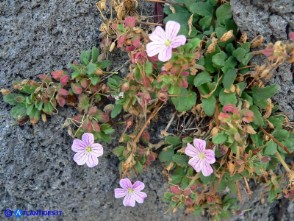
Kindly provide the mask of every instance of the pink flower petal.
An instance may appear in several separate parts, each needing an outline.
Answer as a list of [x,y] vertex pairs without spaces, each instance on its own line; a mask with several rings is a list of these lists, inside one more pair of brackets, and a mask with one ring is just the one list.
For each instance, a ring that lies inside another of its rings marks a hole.
[[144,189],[145,188],[145,184],[144,183],[140,181],[136,181],[133,185],[133,187],[132,188],[136,191],[138,192]]
[[86,146],[87,146],[83,141],[78,139],[74,139],[73,143],[71,147],[72,150],[76,152],[81,152],[85,151]]
[[205,152],[205,161],[210,164],[211,164],[215,163],[216,159],[215,158],[215,154],[213,150],[208,150],[210,149],[206,150],[205,150],[204,154]]
[[194,139],[193,143],[196,149],[198,149],[199,152],[204,152],[206,145],[206,141],[201,139]]
[[198,156],[200,152],[199,151],[198,149],[197,149],[192,145],[188,143],[186,148],[185,150],[185,154],[191,157],[193,157]]
[[172,54],[172,48],[170,47],[164,47],[166,48],[162,48],[162,49],[159,53],[158,59],[163,62],[165,62],[169,60],[170,58],[171,60]]
[[173,41],[173,40],[177,35],[180,29],[180,24],[174,21],[168,21],[166,24],[165,31],[166,29],[166,38]]
[[136,202],[141,203],[143,203],[145,198],[147,197],[147,194],[143,192],[135,192],[134,191],[133,196]]
[[124,199],[123,201],[123,205],[127,207],[127,206],[134,207],[135,207],[135,199],[132,195],[128,194],[127,194]]
[[165,48],[165,45],[163,43],[155,42],[151,42],[147,44],[146,47],[147,55],[150,57],[152,57],[156,55]]
[[82,136],[82,142],[83,140],[86,144],[87,145],[89,146],[94,143],[94,135],[91,133],[84,133]]
[[120,181],[120,185],[123,189],[127,189],[132,188],[132,184],[130,180],[127,178],[122,179]]
[[98,158],[90,154],[89,154],[86,162],[87,166],[91,168],[97,166],[99,161],[98,162]]
[[194,157],[192,158],[188,161],[189,165],[190,165],[197,171],[195,172],[200,172],[201,168],[200,166],[202,165],[200,165],[201,161],[198,157]]
[[201,172],[202,171],[203,176],[210,176],[213,172],[213,170],[211,166],[207,162],[203,162],[202,168]]
[[115,195],[115,198],[121,198],[126,196],[128,191],[125,189],[120,188],[116,188],[114,191]]
[[73,160],[79,165],[83,165],[85,164],[87,160],[87,156],[85,152],[79,152],[75,154]]
[[99,157],[103,155],[103,148],[101,144],[95,143],[91,145],[92,149],[92,150],[91,154],[97,157]]
[[186,40],[186,37],[184,35],[180,35],[176,37],[172,42],[171,46],[172,48],[176,48],[180,46],[185,44]]
[[166,35],[165,31],[159,26],[157,26],[153,32],[149,35],[149,37],[151,41],[160,43],[164,44],[164,43],[166,39],[165,37]]

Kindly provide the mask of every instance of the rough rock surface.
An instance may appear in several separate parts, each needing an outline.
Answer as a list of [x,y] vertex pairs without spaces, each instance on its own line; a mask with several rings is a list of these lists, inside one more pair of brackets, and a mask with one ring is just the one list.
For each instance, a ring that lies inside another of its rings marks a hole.
[[[160,220],[196,220],[191,216],[186,216],[180,212],[173,215],[165,212],[168,207],[160,200],[166,188],[165,181],[161,174],[160,164],[148,169],[141,179],[146,185],[146,190],[148,197],[145,203],[136,208],[123,208],[121,200],[114,200],[113,189],[118,186],[117,159],[109,152],[117,144],[105,145],[105,153],[98,167],[94,169],[78,166],[72,161],[73,153],[70,149],[71,140],[62,125],[66,117],[73,113],[70,109],[60,111],[59,116],[53,116],[47,124],[39,123],[35,128],[29,125],[21,126],[15,125],[9,114],[9,106],[4,104],[0,96],[0,207],[1,211],[0,220],[6,220],[2,212],[7,208],[13,209],[38,209],[63,210],[63,216],[52,220],[99,220],[126,220],[130,221],[141,220],[155,221]],[[0,88],[9,86],[15,79],[32,78],[41,73],[47,73],[54,69],[59,69],[66,66],[70,62],[78,58],[80,52],[98,44],[98,29],[100,21],[95,5],[96,0],[30,0],[26,1],[16,0],[2,0],[0,4]],[[287,7],[281,11],[278,5],[273,7],[277,13],[276,17],[270,18],[272,27],[282,28],[284,27],[276,24],[276,20],[283,19],[284,23],[290,24],[292,17],[285,14],[291,13],[291,8]],[[240,217],[241,220],[257,220],[244,218],[248,217],[259,217],[261,221],[270,217],[275,218],[269,210],[275,206],[267,208],[261,207],[249,216]],[[283,216],[287,221],[294,207],[290,205]],[[252,20],[249,24],[248,30],[255,34],[256,23]],[[264,13],[265,24],[268,25],[269,14]],[[255,5],[256,10],[268,10],[262,6]],[[232,1],[233,7],[240,1]],[[287,81],[288,77],[279,83],[283,84]],[[246,26],[239,23],[238,24],[246,30]],[[251,13],[255,11],[243,8]],[[239,17],[235,16],[237,23]],[[257,205],[253,203],[249,207]],[[282,37],[286,37],[285,32]]]

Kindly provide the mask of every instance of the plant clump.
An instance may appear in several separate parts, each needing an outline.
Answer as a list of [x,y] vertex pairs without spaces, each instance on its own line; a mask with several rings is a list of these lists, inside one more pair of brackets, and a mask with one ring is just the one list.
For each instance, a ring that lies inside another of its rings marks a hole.
[[[251,195],[250,180],[263,186],[270,202],[283,196],[293,201],[293,188],[294,176],[293,165],[287,165],[285,158],[293,155],[294,145],[293,126],[271,98],[278,92],[277,86],[268,84],[269,80],[278,66],[284,63],[294,63],[294,38],[291,32],[288,41],[279,41],[262,49],[255,49],[262,46],[262,35],[249,42],[246,34],[239,31],[233,19],[229,2],[214,0],[176,0],[165,4],[165,30],[162,24],[150,22],[136,12],[137,1],[111,1],[101,0],[96,4],[104,21],[100,28],[101,33],[100,54],[97,48],[81,53],[80,63],[70,64],[71,73],[61,70],[54,71],[49,75],[40,75],[38,80],[25,80],[15,83],[12,90],[2,89],[4,101],[14,106],[11,110],[11,114],[21,125],[28,120],[35,125],[41,118],[44,123],[48,117],[58,113],[58,108],[66,106],[75,107],[77,114],[68,118],[65,123],[68,128],[69,135],[83,140],[75,139],[72,148],[76,153],[74,159],[79,165],[86,164],[90,167],[98,165],[97,157],[103,154],[102,146],[93,142],[110,142],[118,118],[124,118],[124,127],[120,134],[119,144],[112,152],[118,157],[122,188],[115,189],[115,198],[124,198],[124,206],[135,206],[135,202],[142,203],[147,195],[141,191],[145,186],[140,180],[132,184],[129,178],[135,178],[157,159],[163,164],[163,175],[168,179],[169,187],[163,198],[167,201],[174,212],[179,208],[185,208],[186,212],[201,215],[207,214],[215,220],[220,220],[241,212],[237,202],[242,202],[242,190]],[[151,143],[150,122],[158,119],[160,111],[170,107],[174,106],[174,113],[161,135],[163,139],[157,143]],[[105,58],[116,49],[125,52],[129,59],[129,68],[127,73],[120,74],[109,70],[110,62]],[[267,61],[262,65],[257,65],[252,62],[252,57],[263,54]],[[176,123],[183,125],[177,130],[169,130]],[[89,145],[85,145],[87,137],[92,139]],[[284,168],[279,172],[279,164]],[[110,19],[106,16],[110,10]]]

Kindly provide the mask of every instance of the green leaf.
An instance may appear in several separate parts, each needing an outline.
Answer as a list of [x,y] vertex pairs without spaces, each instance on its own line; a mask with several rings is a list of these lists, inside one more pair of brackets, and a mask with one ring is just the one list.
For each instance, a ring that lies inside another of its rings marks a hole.
[[121,104],[115,104],[113,109],[111,113],[111,118],[114,118],[118,116],[121,112],[123,107]]
[[165,136],[165,141],[166,143],[171,144],[174,146],[176,146],[182,143],[180,138],[175,136],[167,136],[166,138]]
[[139,174],[141,174],[143,171],[143,165],[139,162],[141,161],[136,161],[135,168],[136,172]]
[[91,54],[91,50],[86,50],[88,51],[82,51],[81,54],[80,58],[83,65],[88,65],[90,61]]
[[215,96],[210,96],[210,97],[206,99],[204,97],[202,100],[202,107],[204,111],[207,116],[213,116],[215,112],[216,104],[216,100]]
[[188,8],[191,13],[196,14],[203,16],[210,16],[210,18],[213,14],[213,9],[212,5],[207,2],[198,2],[188,5]]
[[100,78],[98,76],[94,75],[95,76],[91,76],[90,78],[92,85],[96,86],[95,85],[100,81]]
[[26,111],[27,113],[27,109],[25,104],[18,104],[12,108],[10,112],[12,117],[18,120],[20,120],[27,116]]
[[188,166],[188,162],[189,158],[187,155],[179,154],[175,154],[175,156],[174,154],[172,158],[173,162],[174,162],[179,166],[183,167]]
[[97,62],[97,66],[102,69],[104,69],[110,66],[111,64],[112,63],[108,60],[105,60]]
[[118,76],[114,76],[109,78],[108,79],[107,85],[111,88],[111,89],[116,90],[120,87],[121,78]]
[[80,72],[74,71],[76,72],[73,72],[71,76],[73,80],[74,79],[78,77],[79,75],[80,77]]
[[147,61],[145,64],[145,71],[147,75],[150,75],[151,74],[153,70],[152,71],[153,67],[152,69],[152,63]]
[[272,85],[265,87],[261,88],[256,86],[252,89],[252,93],[254,100],[256,103],[256,104],[260,102],[260,100],[265,100],[272,97],[273,96],[277,93],[278,89],[276,85]]
[[170,147],[169,148],[165,148],[160,152],[159,157],[160,162],[166,162],[168,164],[170,163],[174,154],[174,150]]
[[209,176],[203,176],[202,171],[200,174],[200,180],[205,184],[211,184],[213,181],[215,177],[214,178],[213,174]]
[[282,129],[275,129],[272,133],[273,136],[280,141],[284,141],[285,140],[290,136],[290,132],[286,130]]
[[252,59],[253,55],[252,53],[247,53],[244,58],[243,58],[241,62],[243,65],[247,65],[251,59]]
[[211,28],[212,17],[210,16],[206,16],[202,18],[201,18],[199,22],[199,23],[203,30],[207,30],[210,26]]
[[182,112],[183,111],[187,111],[191,109],[196,103],[196,99],[197,97],[196,93],[191,91],[184,88],[181,88],[181,92],[180,92],[179,96],[175,96],[171,99],[177,110],[178,111]]
[[49,115],[51,115],[53,113],[54,109],[54,107],[52,106],[50,102],[48,102],[44,104],[43,112],[44,112]]
[[225,22],[227,19],[231,19],[232,16],[230,4],[228,3],[224,3],[226,4],[223,4],[219,7],[217,8],[216,12],[216,16],[219,23],[225,24]]
[[267,119],[277,128],[282,128],[283,124],[285,121],[285,117],[281,115],[276,115],[278,116],[272,116]]
[[230,89],[230,87],[234,82],[237,76],[237,73],[236,69],[231,68],[224,73],[223,84],[225,88],[226,89]]
[[219,98],[220,103],[223,105],[231,104],[235,104],[235,105],[237,104],[237,100],[236,95],[235,93],[225,93],[223,89],[220,93]]
[[194,86],[197,87],[203,84],[211,81],[211,77],[209,73],[205,71],[202,72],[196,75],[196,77],[194,79]]
[[215,144],[222,144],[226,142],[228,137],[224,132],[225,131],[220,131],[222,132],[218,133],[213,137],[212,142]]
[[4,95],[3,98],[4,102],[9,104],[11,105],[15,105],[19,103],[23,103],[25,101],[25,97],[19,94],[12,93],[10,94]]
[[102,132],[108,135],[113,133],[114,131],[114,129],[110,126],[112,125],[106,124],[101,124],[100,127],[101,131],[104,131]]
[[257,106],[254,105],[250,107],[250,109],[254,114],[254,119],[253,123],[257,125],[258,126],[263,126],[264,124],[264,120]]
[[35,91],[38,86],[34,85],[32,86],[27,84],[23,86],[20,90],[22,92],[27,94],[31,94]]
[[216,54],[212,57],[212,61],[216,66],[223,67],[225,65],[225,61],[227,57],[226,53],[222,51]]
[[95,74],[95,73],[97,69],[97,64],[91,63],[90,62],[87,66],[87,74],[89,75],[91,75]]
[[118,157],[124,156],[123,155],[123,154],[125,147],[123,146],[119,146],[115,148],[111,151]]
[[99,49],[95,47],[93,47],[92,50],[92,62],[95,63],[99,60],[96,59],[98,59],[99,53]]
[[267,143],[264,150],[264,154],[267,155],[275,155],[275,154],[277,151],[277,144],[273,141],[271,140],[268,142]]
[[246,50],[240,47],[238,48],[233,52],[233,56],[240,62],[242,62],[247,52],[246,51]]

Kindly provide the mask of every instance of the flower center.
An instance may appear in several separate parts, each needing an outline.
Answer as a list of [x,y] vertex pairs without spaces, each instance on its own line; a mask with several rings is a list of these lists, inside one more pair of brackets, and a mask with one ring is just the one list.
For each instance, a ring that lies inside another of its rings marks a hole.
[[203,160],[204,158],[205,160],[205,154],[204,153],[200,153],[199,156],[199,158]]
[[128,191],[129,194],[131,194],[135,191],[134,190],[133,188],[129,188]]
[[169,40],[165,40],[165,44],[166,46],[170,46],[172,42]]
[[88,152],[92,152],[92,147],[88,146],[87,148],[86,146],[86,151]]

